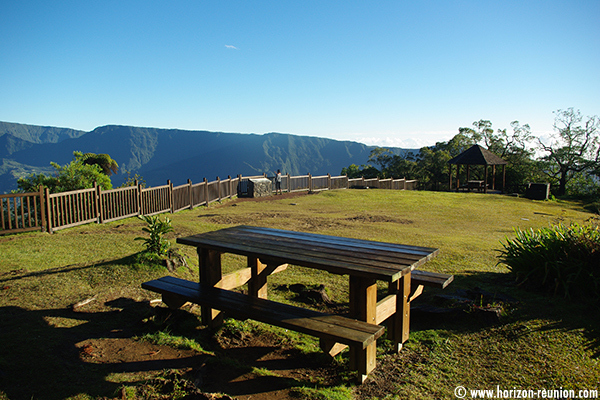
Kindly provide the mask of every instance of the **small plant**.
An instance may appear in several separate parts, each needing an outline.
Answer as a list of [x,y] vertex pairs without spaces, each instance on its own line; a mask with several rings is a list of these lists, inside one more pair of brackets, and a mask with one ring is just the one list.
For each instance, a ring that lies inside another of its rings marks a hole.
[[561,224],[553,227],[540,229],[536,232],[532,229],[524,231],[515,230],[515,239],[507,240],[499,254],[500,263],[506,264],[511,272],[515,275],[518,283],[539,289],[562,294],[566,297],[592,297],[600,301],[600,227],[593,223],[589,225],[572,224],[568,226]]
[[171,225],[171,221],[167,216],[163,222],[158,216],[139,216],[139,218],[145,221],[149,225],[141,230],[150,234],[149,238],[138,237],[134,240],[143,240],[146,248],[146,252],[161,256],[167,255],[170,246],[170,242],[164,238],[164,235],[173,231],[173,227]]

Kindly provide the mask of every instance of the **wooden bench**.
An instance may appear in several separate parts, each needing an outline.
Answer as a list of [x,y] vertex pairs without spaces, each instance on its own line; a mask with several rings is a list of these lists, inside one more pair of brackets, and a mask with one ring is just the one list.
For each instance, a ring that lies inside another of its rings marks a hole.
[[411,284],[414,288],[415,285],[421,285],[425,286],[436,287],[440,289],[444,289],[453,281],[454,277],[453,275],[432,272],[419,270],[413,270],[411,273]]
[[322,343],[340,343],[365,349],[384,333],[384,327],[357,320],[275,302],[265,299],[247,295],[169,276],[143,283],[142,288],[162,294],[164,303],[173,308],[179,308],[187,301],[225,312],[230,316],[237,319],[251,319],[318,337],[322,339]]

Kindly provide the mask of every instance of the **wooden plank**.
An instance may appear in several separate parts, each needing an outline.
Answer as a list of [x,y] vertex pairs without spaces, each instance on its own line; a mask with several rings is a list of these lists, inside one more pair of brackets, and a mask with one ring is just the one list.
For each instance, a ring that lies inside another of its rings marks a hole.
[[351,253],[356,254],[362,261],[377,261],[385,263],[400,264],[406,264],[411,265],[415,262],[430,255],[430,253],[416,254],[409,252],[403,253],[398,251],[394,252],[346,245],[321,242],[316,238],[308,240],[300,238],[290,237],[273,236],[243,231],[231,231],[226,233],[228,239],[240,241],[241,240],[248,244],[264,247],[263,244],[267,244],[271,246],[275,243],[280,247],[293,251],[314,251],[323,254],[324,257],[331,256],[335,257],[346,256]]
[[[349,289],[350,305],[350,315],[353,317],[371,324],[375,324],[377,303],[377,285],[375,280],[360,278],[354,276],[350,276],[350,285]],[[350,366],[358,371],[358,376],[360,383],[364,382],[367,376],[376,366],[376,343],[375,341],[368,346],[361,348],[355,347],[351,347],[350,352]]]
[[381,300],[377,302],[377,308],[375,324],[380,324],[386,320],[393,315],[396,311],[396,294],[390,294]]
[[432,272],[419,270],[413,270],[412,273],[413,287],[415,284],[436,287],[443,289],[445,288],[453,281],[454,277],[453,275]]
[[[265,239],[246,243],[239,238],[231,238],[229,229],[224,230],[183,238],[177,238],[178,243],[217,249],[223,252],[230,252],[247,256],[257,255],[261,258],[267,258],[272,261],[289,262],[314,268],[324,269],[334,273],[343,274],[349,273],[389,281],[394,281],[404,274],[407,265],[388,263],[370,259],[368,256],[360,257],[341,256],[337,254],[329,255],[325,252],[317,251],[306,251],[302,253],[296,250],[287,249],[283,246],[268,245],[269,241]],[[415,268],[437,254],[437,251],[415,262],[411,260],[407,263],[411,268]],[[349,252],[358,256],[357,252]]]
[[240,226],[207,233],[186,238],[181,238],[177,241],[184,244],[197,245],[206,240],[220,240],[226,242],[243,240],[250,246],[260,246],[264,243],[286,243],[281,248],[296,248],[301,244],[301,248],[312,248],[324,254],[345,255],[351,253],[355,253],[365,260],[370,260],[379,258],[386,263],[413,264],[417,261],[424,261],[438,254],[438,249],[399,245],[355,239],[341,238],[333,236],[312,234],[264,228],[259,228]]
[[399,266],[403,269],[409,266],[414,268],[418,263],[422,262],[422,258],[411,258],[387,257],[380,255],[373,255],[361,253],[360,250],[352,249],[343,250],[326,247],[313,246],[297,241],[282,241],[271,238],[249,237],[245,235],[238,235],[233,234],[220,237],[212,238],[213,243],[218,241],[222,246],[245,246],[249,249],[258,254],[268,254],[276,251],[283,254],[288,257],[301,255],[325,260],[351,262],[357,265],[364,265],[370,267],[399,270]]
[[266,299],[268,297],[267,288],[267,282],[268,274],[267,265],[263,263],[256,257],[248,257],[248,265],[251,270],[251,278],[248,284],[248,291],[249,295],[257,297]]
[[174,293],[189,301],[205,305],[212,308],[218,308],[229,313],[235,317],[248,318],[323,338],[366,348],[378,337],[383,333],[384,327],[364,323],[340,316],[321,313],[313,310],[305,309],[216,288],[194,282],[186,281],[171,277],[166,277],[142,284],[143,288],[161,293]]
[[393,341],[397,352],[401,350],[403,343],[407,341],[409,336],[410,316],[410,304],[409,299],[411,288],[411,274],[403,276],[399,281],[391,283],[390,288],[391,294],[396,294],[396,312],[393,316],[393,320],[388,325],[388,329],[389,339]]
[[[223,275],[222,279],[217,283],[214,286],[222,289],[229,290],[237,288],[246,284],[251,278],[251,268],[247,267],[249,268],[244,268],[229,274]],[[274,274],[285,270],[288,266],[288,264],[283,264],[276,267],[270,274]]]
[[[219,282],[222,278],[221,254],[213,250],[210,250],[198,248],[197,251],[199,258],[199,278],[200,282],[210,286],[213,286]],[[205,325],[214,327],[222,322],[223,316],[217,310],[213,310],[209,307],[203,306],[201,309],[201,316],[203,324]]]
[[400,269],[396,270],[388,268],[369,266],[362,266],[353,262],[342,262],[335,260],[331,260],[294,253],[271,249],[267,252],[263,252],[251,246],[238,243],[226,243],[206,239],[193,243],[178,237],[177,242],[183,244],[190,244],[197,247],[202,247],[211,248],[219,251],[249,256],[257,256],[265,262],[284,263],[290,263],[303,266],[326,270],[333,273],[340,274],[353,274],[388,281],[393,281],[398,279],[405,272]]
[[338,246],[349,246],[353,248],[358,248],[380,250],[387,252],[413,253],[420,255],[426,255],[439,249],[391,243],[335,236],[277,229],[247,226],[242,226],[233,227],[240,231],[251,231],[268,235],[283,237],[289,237],[295,239],[299,239],[303,241],[315,241],[319,243],[326,243]]
[[339,242],[333,241],[330,236],[322,235],[313,235],[304,237],[291,235],[287,236],[265,234],[259,231],[242,229],[229,229],[198,235],[200,240],[205,239],[229,241],[234,240],[238,241],[241,240],[250,245],[254,245],[261,246],[261,243],[277,243],[282,248],[290,248],[290,251],[295,248],[306,249],[311,249],[320,253],[334,255],[346,255],[350,253],[355,253],[365,260],[379,260],[386,263],[412,264],[426,257],[431,257],[433,253],[437,254],[435,249],[429,249],[420,253],[416,253],[411,250],[404,251],[397,249],[393,251],[389,250],[373,248],[369,246],[363,246],[346,243],[343,237]]

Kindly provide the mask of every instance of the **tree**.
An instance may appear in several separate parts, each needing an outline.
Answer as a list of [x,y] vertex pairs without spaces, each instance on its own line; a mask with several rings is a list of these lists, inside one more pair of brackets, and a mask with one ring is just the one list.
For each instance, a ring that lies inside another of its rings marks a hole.
[[116,161],[114,160],[107,154],[83,153],[79,151],[75,151],[74,154],[75,158],[81,162],[86,165],[98,165],[102,171],[105,175],[110,176],[117,173],[119,167]]
[[361,165],[360,167],[355,164],[352,164],[348,167],[344,167],[341,171],[341,175],[345,175],[351,179],[359,178],[363,177],[369,179],[378,177],[379,171],[375,167],[368,165]]
[[565,195],[568,181],[579,173],[594,173],[598,168],[598,163],[600,159],[600,141],[599,137],[600,121],[598,116],[588,117],[585,121],[579,110],[575,111],[572,107],[565,110],[559,110],[555,111],[554,133],[547,145],[538,137],[539,149],[547,153],[541,160],[544,166],[543,172],[550,177],[559,181],[558,195]]
[[20,192],[31,192],[39,190],[40,186],[47,187],[51,193],[56,193],[81,189],[92,188],[96,182],[103,190],[108,190],[112,189],[112,184],[109,176],[105,174],[100,166],[96,163],[86,164],[82,158],[83,153],[75,151],[74,158],[69,164],[62,166],[54,162],[49,163],[55,168],[55,176],[46,176],[43,174],[32,174],[27,177],[18,179],[17,184]]

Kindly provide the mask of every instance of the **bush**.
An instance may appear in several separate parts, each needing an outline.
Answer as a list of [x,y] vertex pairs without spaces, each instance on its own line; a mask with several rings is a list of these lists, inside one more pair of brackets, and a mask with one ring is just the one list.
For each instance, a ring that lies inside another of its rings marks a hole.
[[167,216],[164,221],[161,221],[158,216],[154,215],[155,216],[139,216],[139,218],[145,221],[148,225],[141,230],[150,234],[149,238],[137,237],[134,240],[143,240],[146,247],[145,251],[149,253],[161,256],[166,256],[171,243],[164,238],[165,234],[173,231],[173,227],[171,225],[171,221]]
[[512,240],[507,239],[498,257],[501,263],[506,264],[511,272],[515,275],[518,283],[537,290],[543,290],[573,298],[592,297],[596,300],[600,300],[600,230],[598,224],[592,223],[587,225],[572,224],[568,226],[560,225],[535,231],[531,229],[525,231],[515,230],[516,238]]

